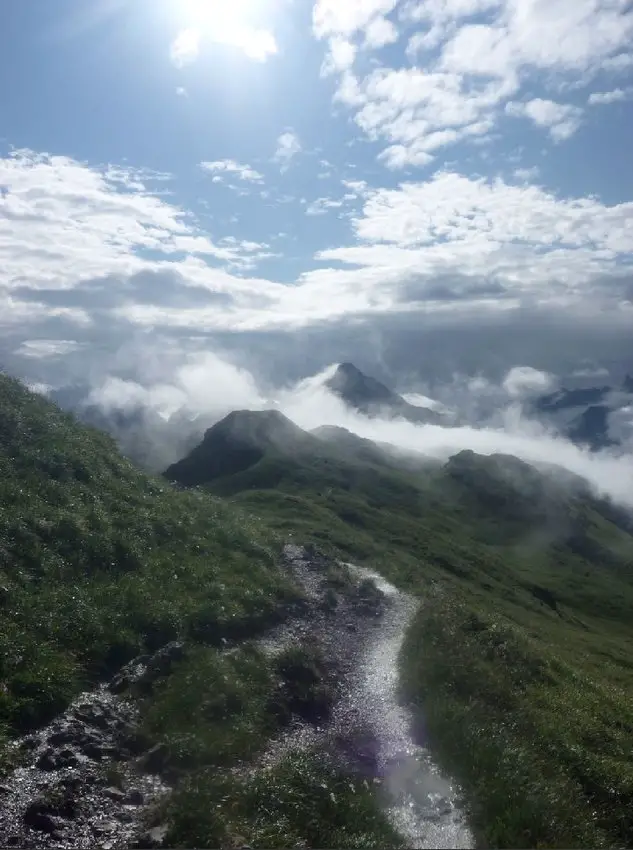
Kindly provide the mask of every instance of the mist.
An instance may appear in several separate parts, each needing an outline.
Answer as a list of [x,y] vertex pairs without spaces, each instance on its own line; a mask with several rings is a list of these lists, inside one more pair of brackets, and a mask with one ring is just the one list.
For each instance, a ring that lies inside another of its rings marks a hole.
[[201,439],[206,429],[233,410],[276,408],[303,429],[310,430],[327,424],[342,427],[364,438],[391,444],[404,451],[420,453],[442,461],[466,448],[485,455],[498,453],[513,455],[529,463],[555,465],[585,479],[599,496],[607,496],[623,506],[633,507],[633,455],[606,451],[590,452],[551,432],[543,425],[524,416],[520,388],[525,387],[527,393],[552,386],[551,376],[517,367],[512,367],[499,385],[480,379],[457,378],[443,389],[441,400],[429,398],[427,387],[420,387],[417,394],[424,406],[459,410],[466,419],[485,408],[491,413],[485,425],[473,424],[454,427],[413,424],[403,420],[369,418],[352,410],[323,385],[336,369],[335,363],[317,374],[286,386],[260,386],[251,373],[217,354],[207,353],[195,356],[176,369],[171,380],[147,386],[112,377],[90,393],[89,402],[105,412],[122,409],[136,412],[136,428],[143,430],[143,438],[152,444],[151,465],[157,472],[181,457]]

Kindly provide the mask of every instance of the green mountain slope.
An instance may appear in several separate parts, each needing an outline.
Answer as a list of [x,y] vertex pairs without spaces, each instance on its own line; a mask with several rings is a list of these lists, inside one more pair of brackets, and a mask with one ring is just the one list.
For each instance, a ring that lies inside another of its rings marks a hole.
[[48,720],[72,695],[144,649],[154,649],[177,636],[202,636],[212,642],[223,636],[249,632],[278,616],[278,605],[290,593],[275,567],[277,540],[260,525],[208,495],[173,491],[164,481],[146,476],[119,455],[111,438],[79,424],[45,400],[26,391],[19,383],[0,375],[0,683],[0,722],[14,732]]
[[405,472],[381,462],[380,455],[347,451],[343,456],[335,439],[328,454],[284,454],[282,445],[263,452],[254,464],[232,476],[207,476],[206,486],[256,515],[273,529],[309,540],[357,561],[368,563],[399,585],[419,594],[426,602],[410,634],[403,660],[407,695],[423,708],[432,742],[450,770],[461,779],[469,795],[473,820],[482,841],[492,846],[633,846],[633,770],[630,755],[633,744],[633,685],[630,649],[633,638],[633,539],[631,516],[592,496],[583,482],[555,469],[541,471],[515,458],[498,455],[487,458],[463,451],[444,464]]
[[[138,727],[127,731],[133,753],[160,754],[161,766],[174,790],[161,809],[147,814],[168,819],[167,846],[237,846],[248,841],[256,844],[273,836],[275,845],[290,846],[310,839],[314,846],[400,846],[400,841],[377,804],[374,791],[308,756],[283,758],[275,771],[240,779],[229,772],[235,764],[255,758],[279,730],[284,716],[279,683],[296,684],[250,641],[300,607],[304,599],[278,566],[282,538],[248,514],[203,491],[184,492],[138,471],[117,452],[112,439],[80,423],[10,378],[0,374],[0,782],[16,784],[10,770],[29,758],[30,747],[12,748],[8,741],[49,722],[80,692],[110,678],[132,657],[161,648],[170,640],[183,639],[184,659],[174,663],[170,675],[160,672],[153,686],[125,692],[141,711]],[[120,780],[119,764],[104,763],[96,780],[111,784]],[[55,784],[49,787],[44,805],[60,805]],[[220,794],[236,803],[218,810],[215,801]],[[131,752],[125,749],[116,754],[126,764]],[[33,847],[46,838],[30,833]],[[336,810],[330,802],[330,789],[336,790]],[[91,797],[82,816],[90,818]],[[22,823],[22,813],[8,813]]]

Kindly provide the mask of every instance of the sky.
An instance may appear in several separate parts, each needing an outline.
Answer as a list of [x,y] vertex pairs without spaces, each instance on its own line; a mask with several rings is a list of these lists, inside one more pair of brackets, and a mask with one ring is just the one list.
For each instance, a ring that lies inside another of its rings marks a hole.
[[481,373],[501,378],[510,368],[532,368],[552,373],[633,366],[633,162],[633,9],[630,0],[93,0],[22,0],[3,5],[0,33],[0,314],[0,365],[31,380],[53,385],[81,381],[99,385],[113,374],[151,384],[212,352],[266,381],[298,380],[344,358],[409,390],[427,391],[433,382]]

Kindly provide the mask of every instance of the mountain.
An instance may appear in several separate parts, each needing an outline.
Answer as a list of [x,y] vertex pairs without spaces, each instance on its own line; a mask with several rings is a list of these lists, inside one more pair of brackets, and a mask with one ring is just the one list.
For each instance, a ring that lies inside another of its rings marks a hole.
[[318,440],[298,427],[277,410],[255,411],[244,410],[233,412],[207,430],[201,443],[182,459],[169,467],[164,474],[170,480],[186,486],[194,486],[208,483],[216,479],[242,472],[255,465],[268,453],[278,453],[288,457],[305,453],[317,453],[320,447]]
[[[459,452],[443,463],[393,461],[390,450],[337,428],[305,432],[277,411],[235,411],[207,430],[200,444],[167,472],[179,486],[145,475],[120,455],[113,441],[3,375],[0,380],[0,772],[10,774],[16,756],[6,739],[43,726],[78,694],[107,680],[135,655],[156,658],[158,681],[128,695],[140,713],[129,747],[165,764],[173,791],[156,813],[170,828],[167,846],[268,846],[281,815],[295,818],[288,846],[382,845],[376,798],[357,777],[317,771],[301,755],[244,786],[231,770],[256,760],[279,729],[280,672],[253,640],[307,604],[277,562],[286,540],[302,541],[344,561],[365,565],[423,602],[408,629],[399,667],[403,691],[443,767],[463,787],[480,846],[632,846],[633,824],[623,813],[631,809],[633,725],[631,662],[633,587],[633,521],[630,512],[594,496],[586,485],[552,466],[538,469],[512,456]],[[326,585],[328,606],[346,605],[341,567],[323,557],[328,572],[313,579]],[[286,660],[298,677],[318,677],[318,663],[297,664],[296,653]],[[167,669],[160,653],[169,641],[179,660]],[[61,804],[47,797],[35,815]],[[225,798],[236,801],[237,808],[216,808]],[[117,751],[125,774],[129,751]],[[325,831],[334,816],[338,831]]]
[[410,404],[401,396],[373,377],[366,375],[350,362],[340,363],[333,375],[325,381],[326,386],[349,406],[366,415],[394,418],[403,418],[414,423],[426,423],[437,424],[445,421],[442,415],[432,410]]
[[381,466],[392,466],[393,468],[410,471],[415,468],[424,469],[435,463],[434,459],[417,452],[403,450],[392,444],[362,438],[346,429],[338,426],[320,426],[310,432],[331,447],[336,449],[343,453],[348,460],[355,460]]
[[620,389],[607,385],[570,389],[563,387],[555,392],[536,397],[528,407],[528,413],[556,430],[563,436],[580,445],[595,451],[607,448],[633,446],[633,379],[627,374]]

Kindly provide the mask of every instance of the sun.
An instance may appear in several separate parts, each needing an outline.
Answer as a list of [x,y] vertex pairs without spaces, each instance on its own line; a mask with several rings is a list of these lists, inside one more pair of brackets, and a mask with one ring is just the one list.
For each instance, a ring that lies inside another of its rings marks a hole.
[[[279,51],[273,32],[269,27],[271,13],[275,5],[275,0],[172,0],[176,5],[182,29],[179,38],[184,54],[197,54],[199,44],[206,41],[232,46],[240,50],[251,59],[262,62]],[[187,39],[192,45],[188,50]]]
[[181,5],[183,9],[186,25],[200,31],[217,35],[226,34],[227,36],[254,27],[257,10],[261,8],[261,0],[182,0]]

